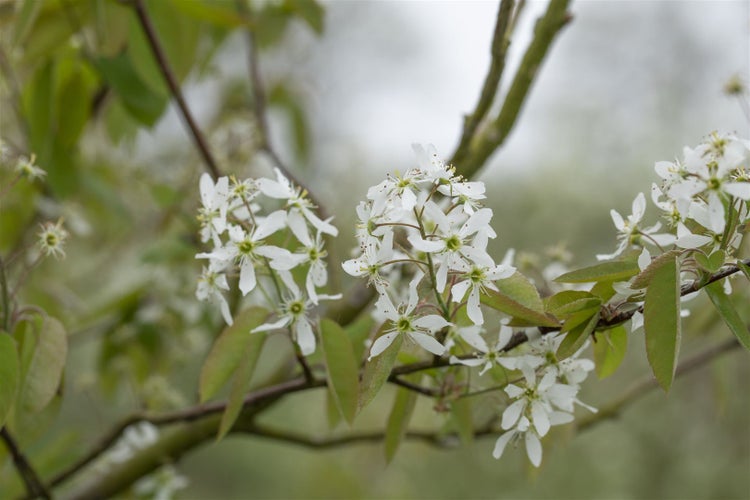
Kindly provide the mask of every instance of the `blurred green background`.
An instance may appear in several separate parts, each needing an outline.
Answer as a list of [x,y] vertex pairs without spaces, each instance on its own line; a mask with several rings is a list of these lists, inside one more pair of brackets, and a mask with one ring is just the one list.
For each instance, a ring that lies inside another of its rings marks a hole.
[[[139,408],[170,409],[195,402],[198,372],[218,324],[218,314],[194,300],[197,184],[202,167],[127,7],[101,0],[0,1],[4,61],[0,135],[20,151],[34,151],[50,175],[45,188],[16,187],[2,202],[0,252],[31,241],[38,220],[64,216],[72,234],[65,262],[44,262],[22,297],[61,317],[71,332],[72,348],[58,420],[25,438],[31,458],[46,478],[89,448],[119,417]],[[654,161],[671,160],[713,130],[750,137],[750,125],[738,102],[723,93],[723,84],[734,75],[750,76],[750,5],[746,2],[640,2],[584,1],[572,3],[573,20],[560,34],[538,76],[514,133],[482,171],[498,237],[491,247],[498,260],[508,248],[540,255],[561,242],[574,255],[571,265],[593,264],[595,254],[615,248],[610,207],[627,214],[634,195],[651,187]],[[405,442],[393,462],[386,466],[382,444],[362,444],[317,451],[236,434],[202,447],[180,460],[179,469],[191,482],[178,498],[750,498],[750,366],[746,352],[735,351],[677,381],[668,396],[656,389],[630,406],[619,417],[577,434],[573,426],[558,427],[546,440],[541,470],[529,466],[523,449],[507,452],[499,462],[491,458],[494,437],[478,438],[472,445],[443,451],[418,442]],[[496,6],[494,2],[330,1],[312,14],[293,1],[254,3],[266,15],[257,27],[262,44],[261,67],[269,97],[272,141],[333,215],[341,232],[334,254],[346,257],[354,243],[354,206],[386,172],[412,167],[411,142],[433,143],[446,158],[457,142],[462,116],[473,107],[487,67]],[[194,10],[200,4],[232,10],[234,3],[157,0],[147,4],[192,108],[225,171],[239,177],[269,175],[269,163],[257,153],[257,127],[252,115],[242,33]],[[347,431],[342,427],[330,431],[323,390],[289,396],[260,421],[318,437]],[[586,381],[581,400],[601,407],[648,374],[641,333],[635,333],[624,365],[611,379]],[[100,56],[114,61],[127,48],[145,89],[116,92],[94,99],[101,87],[90,62]],[[701,297],[685,332],[682,359],[731,335]],[[512,45],[506,77],[512,74],[545,2],[528,2]],[[395,393],[388,387],[356,422],[356,430],[382,429]],[[420,431],[440,427],[445,418],[421,399],[412,426]],[[0,497],[20,486],[7,459],[0,470]],[[269,374],[282,354],[269,354],[260,371]],[[265,351],[287,349],[281,339]],[[35,4],[34,21],[23,22]]]

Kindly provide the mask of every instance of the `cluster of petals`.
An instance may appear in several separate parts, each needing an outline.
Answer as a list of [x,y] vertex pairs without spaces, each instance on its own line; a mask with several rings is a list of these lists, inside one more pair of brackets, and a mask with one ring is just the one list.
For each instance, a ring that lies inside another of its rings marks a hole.
[[466,299],[468,316],[474,324],[481,325],[484,319],[480,307],[480,294],[486,289],[496,289],[493,281],[511,276],[516,270],[507,263],[496,264],[487,251],[488,240],[497,236],[490,225],[492,210],[480,207],[485,195],[484,183],[466,181],[440,159],[432,146],[425,148],[414,145],[418,165],[403,174],[389,176],[378,184],[368,189],[366,200],[357,206],[359,251],[355,257],[342,264],[343,269],[352,276],[367,278],[381,295],[382,310],[389,310],[384,301],[390,301],[389,294],[397,295],[398,283],[405,276],[414,276],[414,269],[421,269],[420,277],[426,269],[431,268],[432,287],[441,295],[449,285],[451,300],[460,303]]
[[[323,234],[337,236],[338,230],[327,220],[322,220],[314,212],[315,208],[301,188],[295,187],[277,168],[274,179],[267,178],[239,180],[221,176],[215,183],[207,173],[202,176],[199,184],[201,201],[198,218],[201,225],[200,234],[202,242],[213,244],[210,251],[198,253],[195,258],[207,261],[197,286],[197,299],[217,304],[226,322],[232,325],[232,318],[224,293],[230,290],[227,275],[239,275],[238,289],[246,296],[258,287],[260,275],[271,275],[281,297],[277,305],[279,320],[272,325],[289,327],[305,355],[315,350],[315,340],[307,313],[321,300],[337,297],[318,294],[318,289],[327,285],[328,275],[325,259],[327,255],[323,241]],[[306,269],[303,287],[297,286],[290,271],[299,267]],[[270,243],[273,237],[279,241],[294,241],[288,248]],[[264,206],[271,204],[282,205],[270,213],[264,212]],[[286,233],[284,238],[276,237],[277,233]],[[290,308],[292,303],[304,306]]]
[[652,185],[651,198],[655,206],[660,210],[670,229],[670,234],[652,234],[659,229],[659,225],[646,229],[640,229],[639,224],[645,212],[645,197],[640,193],[633,204],[633,215],[625,219],[613,210],[612,217],[622,242],[614,254],[597,256],[601,259],[610,259],[619,255],[629,246],[643,247],[643,243],[649,242],[661,247],[672,244],[681,249],[700,249],[710,253],[724,244],[724,250],[735,251],[741,239],[738,229],[750,219],[750,168],[747,163],[750,156],[750,141],[740,139],[733,135],[712,133],[705,141],[694,148],[684,147],[682,158],[673,162],[663,161],[655,162],[655,171],[661,179],[661,183]]
[[493,452],[494,458],[500,458],[509,442],[523,439],[530,462],[537,467],[541,464],[542,456],[541,440],[548,432],[551,426],[564,424],[572,421],[574,408],[577,403],[591,411],[597,411],[577,399],[580,385],[594,368],[594,363],[590,360],[579,357],[585,346],[572,356],[563,360],[558,360],[555,354],[565,334],[554,336],[548,335],[540,338],[528,345],[529,353],[505,358],[500,363],[507,368],[520,370],[524,377],[518,384],[513,383],[506,386],[505,391],[512,402],[504,409],[501,425],[506,432],[500,436],[496,442]]

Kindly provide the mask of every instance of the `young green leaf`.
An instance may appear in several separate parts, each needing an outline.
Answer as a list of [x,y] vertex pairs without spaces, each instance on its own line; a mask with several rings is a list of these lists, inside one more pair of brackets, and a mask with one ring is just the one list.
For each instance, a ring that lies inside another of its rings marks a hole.
[[596,332],[595,337],[596,341],[593,348],[597,376],[601,379],[605,378],[613,374],[622,362],[627,350],[628,334],[624,326],[620,325],[612,329],[600,332]]
[[597,308],[601,305],[601,299],[588,292],[582,291],[563,291],[554,295],[547,300],[547,311],[560,318],[565,318],[573,313],[583,310]]
[[554,281],[562,283],[584,283],[606,281],[625,281],[638,274],[639,270],[637,262],[633,260],[617,260],[604,262],[588,267],[566,273],[554,279]]
[[743,273],[746,276],[749,281],[750,279],[750,266],[744,263],[745,262],[738,261],[737,265]]
[[252,334],[246,334],[246,345],[242,353],[242,357],[236,370],[233,378],[227,405],[221,419],[217,437],[217,441],[222,439],[234,424],[242,409],[245,396],[249,389],[252,376],[264,342],[266,338],[266,332],[260,332]]
[[20,375],[20,369],[19,358],[16,345],[12,337],[7,332],[0,330],[0,428],[4,425],[10,410],[16,399]]
[[[393,407],[389,416],[385,432],[385,452],[386,462],[389,463],[393,459],[403,437],[406,433],[412,415],[416,404],[417,396],[416,392],[400,387],[397,391]],[[406,377],[415,383],[422,377]]]
[[358,386],[358,366],[350,339],[345,331],[336,323],[329,319],[322,319],[320,326],[322,351],[326,362],[326,369],[329,385],[334,390],[332,391],[343,417],[351,424],[357,412],[359,387]]
[[750,350],[750,332],[747,325],[741,319],[730,299],[724,292],[721,282],[715,282],[708,285],[704,288],[710,299],[718,311],[729,328],[739,341],[746,349]]
[[37,337],[33,341],[29,338],[25,340],[33,343],[29,364],[24,371],[20,394],[21,409],[25,412],[32,413],[38,412],[48,405],[57,392],[60,385],[67,357],[68,344],[66,331],[63,326],[56,318],[47,316],[42,322],[38,334],[29,328],[24,331],[25,335],[29,335]]
[[[403,335],[398,335],[387,349],[367,363],[366,362],[359,391],[358,406],[359,412],[371,402],[386,382],[395,363],[400,349],[403,342]],[[381,336],[384,331],[381,327]]]
[[529,325],[538,326],[556,327],[560,326],[558,322],[554,317],[542,312],[531,309],[523,305],[504,293],[491,290],[487,290],[486,293],[481,294],[480,302],[494,309],[505,313]]
[[542,300],[536,287],[531,283],[527,277],[517,271],[510,277],[496,281],[495,284],[499,291],[503,294],[531,310],[544,314],[544,305]]
[[[599,309],[578,312],[575,319],[577,325],[568,330],[556,353],[559,359],[563,359],[571,356],[577,352],[583,345],[588,337],[593,333],[599,320],[600,316]],[[578,316],[584,316],[583,320]],[[564,324],[563,330],[566,329]]]
[[199,383],[199,393],[200,401],[204,402],[215,396],[220,389],[226,384],[243,359],[245,350],[252,337],[259,334],[251,334],[250,331],[264,322],[268,314],[265,309],[258,307],[250,307],[234,318],[233,325],[226,327],[214,343],[202,368]]
[[652,260],[652,262],[641,272],[635,277],[631,283],[630,288],[636,290],[648,287],[656,272],[661,269],[665,262],[670,262],[675,259],[681,252],[681,250],[671,250],[660,255]]
[[668,391],[672,383],[677,362],[681,338],[680,307],[680,288],[679,271],[676,254],[668,258],[660,259],[658,267],[649,266],[648,270],[650,277],[645,296],[644,313],[644,327],[647,356],[653,372],[658,382],[664,390]]

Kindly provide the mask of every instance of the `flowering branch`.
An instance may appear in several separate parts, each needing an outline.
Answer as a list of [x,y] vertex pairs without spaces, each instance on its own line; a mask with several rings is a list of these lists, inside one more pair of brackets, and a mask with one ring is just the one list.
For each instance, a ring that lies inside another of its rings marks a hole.
[[177,104],[183,119],[190,131],[195,144],[203,159],[207,169],[214,179],[218,178],[221,174],[216,162],[209,148],[205,138],[194,119],[185,100],[176,78],[172,71],[147,11],[142,0],[123,0],[134,8],[139,21],[158,66]]

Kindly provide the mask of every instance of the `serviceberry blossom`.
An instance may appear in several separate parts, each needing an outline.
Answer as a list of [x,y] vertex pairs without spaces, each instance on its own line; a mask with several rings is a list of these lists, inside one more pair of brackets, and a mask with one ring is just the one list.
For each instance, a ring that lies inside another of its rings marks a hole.
[[[310,355],[315,351],[316,341],[313,329],[313,322],[309,316],[315,304],[310,298],[305,298],[289,272],[281,272],[279,274],[289,293],[281,303],[278,312],[278,318],[276,322],[266,323],[251,330],[252,333],[274,330],[286,327],[291,329],[292,337],[303,355]],[[341,298],[341,294],[333,295],[318,294],[315,300],[336,300]]]
[[[307,313],[321,300],[339,297],[319,293],[318,289],[329,283],[323,234],[336,235],[338,231],[328,221],[323,221],[313,213],[314,206],[308,199],[304,190],[294,186],[276,169],[276,179],[243,179],[222,177],[214,182],[207,173],[200,178],[201,206],[198,217],[201,227],[201,241],[213,244],[212,250],[196,254],[196,258],[208,261],[199,280],[195,296],[200,300],[217,304],[225,321],[231,325],[232,317],[223,293],[230,290],[228,277],[239,275],[238,287],[244,297],[259,288],[273,310],[280,311],[278,324],[290,328],[291,335],[306,354],[315,350],[315,340]],[[306,295],[302,294],[290,271],[301,267]],[[267,207],[275,205],[277,209],[267,213]]]
[[450,323],[441,316],[435,314],[427,315],[420,315],[416,309],[419,299],[417,291],[417,287],[423,276],[419,272],[413,279],[409,286],[408,302],[400,303],[398,307],[394,305],[387,293],[381,294],[375,305],[379,312],[391,322],[392,326],[386,333],[375,340],[370,350],[369,360],[383,352],[394,340],[399,335],[405,335],[432,354],[441,355],[445,352],[445,347],[434,337],[434,333],[450,325]]
[[460,358],[451,355],[450,364],[461,364],[466,366],[475,367],[481,366],[483,367],[479,374],[480,376],[497,364],[509,369],[515,368],[512,363],[508,363],[508,358],[504,357],[504,349],[513,336],[513,329],[502,323],[496,341],[491,348],[478,331],[479,327],[474,326],[477,330],[464,329],[461,336],[467,343],[479,351],[476,358]]
[[47,172],[35,164],[36,156],[33,154],[28,158],[24,156],[19,157],[16,163],[15,169],[18,174],[29,179],[30,180],[41,179],[46,176]]
[[56,223],[46,222],[40,225],[41,229],[37,236],[37,243],[39,248],[44,256],[53,256],[57,259],[61,259],[65,257],[64,245],[68,237],[68,232],[64,229],[62,219],[59,219]]
[[641,223],[646,211],[646,200],[643,193],[639,193],[634,200],[632,204],[632,214],[624,218],[614,209],[610,210],[611,217],[618,232],[618,237],[620,243],[616,251],[611,254],[601,254],[597,255],[597,259],[602,260],[610,260],[622,254],[628,247],[633,246],[642,247],[645,241],[660,246],[672,244],[675,238],[669,234],[659,234],[655,233],[661,228],[661,223],[657,223],[647,228],[642,228]]

